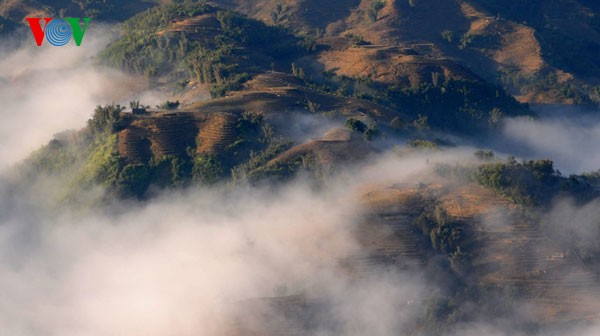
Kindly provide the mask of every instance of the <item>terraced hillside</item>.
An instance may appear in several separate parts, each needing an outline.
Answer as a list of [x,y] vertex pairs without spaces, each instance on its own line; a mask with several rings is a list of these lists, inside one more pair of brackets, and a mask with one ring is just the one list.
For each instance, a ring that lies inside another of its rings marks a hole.
[[128,114],[123,114],[124,120],[120,126],[124,129],[118,132],[118,147],[119,155],[124,158],[129,162],[136,163],[147,163],[152,157],[159,158],[172,155],[177,156],[185,154],[187,148],[195,148],[195,139],[198,133],[198,127],[203,117],[187,113],[155,113],[157,114],[139,116]]
[[[498,288],[506,295],[492,299],[498,292],[479,292],[489,296],[487,300],[527,307],[527,316],[521,316],[542,328],[563,323],[600,321],[600,278],[578,261],[576,257],[568,252],[568,248],[551,240],[536,223],[528,223],[519,218],[518,208],[488,189],[474,185],[454,185],[434,181],[416,186],[405,183],[366,185],[359,188],[364,211],[353,232],[361,246],[361,253],[339,260],[346,281],[374,277],[384,270],[407,271],[424,271],[431,283],[450,281],[451,276],[440,272],[440,266],[433,267],[443,255],[432,246],[429,235],[424,234],[417,223],[419,217],[436,207],[445,209],[451,222],[461,228],[464,238],[460,244],[470,257],[468,273],[459,275],[461,287],[452,289],[458,292],[488,288]],[[249,300],[239,305],[241,316],[231,328],[232,335],[243,333],[267,335],[304,335],[323,322],[328,308],[321,306],[318,298],[294,292],[294,294]],[[427,328],[416,323],[413,332]],[[476,300],[475,296],[463,299]]]
[[299,161],[308,161],[322,165],[331,165],[337,163],[350,163],[356,160],[361,160],[365,159],[371,154],[375,152],[374,148],[366,142],[362,134],[345,129],[337,128],[327,132],[321,137],[312,139],[306,143],[300,144],[280,154],[265,164],[263,168],[268,168],[276,165],[287,164]]
[[393,265],[422,264],[424,259],[433,255],[428,240],[414,223],[415,219],[429,207],[436,206],[445,209],[451,222],[456,224],[462,231],[464,239],[461,244],[464,251],[470,255],[468,282],[481,285],[515,290],[522,304],[531,305],[532,318],[543,323],[570,322],[583,319],[600,320],[600,276],[581,262],[575,253],[570,252],[571,247],[552,240],[539,223],[528,222],[518,215],[518,209],[489,190],[473,185],[457,186],[432,184],[416,188],[408,186],[396,185],[372,188],[362,196],[372,213],[359,228],[358,235],[371,253],[358,269],[365,269],[364,265],[378,265],[389,263]]
[[348,116],[368,115],[376,118],[380,117],[386,121],[398,116],[408,121],[408,117],[394,110],[367,100],[342,96],[309,87],[293,76],[279,72],[268,72],[256,76],[245,84],[243,90],[233,92],[227,97],[191,104],[188,108],[206,111],[215,111],[222,108],[232,112],[241,110],[252,111],[262,111],[266,117],[275,116],[285,111],[310,110],[310,104],[314,103],[313,112],[337,111],[343,115]]
[[431,251],[428,240],[413,222],[434,200],[427,190],[411,187],[407,185],[393,185],[391,186],[369,186],[367,191],[363,194],[362,198],[366,205],[365,219],[359,224],[355,234],[360,242],[364,247],[365,254],[345,261],[350,272],[354,276],[362,276],[369,275],[370,270],[381,269],[382,265],[395,268],[416,270],[422,268],[431,256]]
[[197,153],[221,154],[227,145],[229,145],[235,141],[236,133],[235,125],[236,119],[234,115],[222,113],[223,114],[214,114],[209,117],[203,125],[197,137],[198,146],[196,150]]

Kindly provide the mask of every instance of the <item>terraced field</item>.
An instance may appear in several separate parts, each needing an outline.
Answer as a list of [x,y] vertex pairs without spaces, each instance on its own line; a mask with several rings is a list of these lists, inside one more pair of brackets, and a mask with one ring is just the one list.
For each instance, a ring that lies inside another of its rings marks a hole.
[[235,140],[236,132],[235,125],[236,117],[235,115],[222,113],[224,114],[214,114],[204,123],[197,137],[198,146],[196,152],[198,153],[215,154],[219,154],[229,145]]
[[430,205],[433,200],[426,191],[413,188],[406,188],[394,185],[387,187],[371,189],[364,194],[362,199],[367,209],[363,219],[358,225],[356,231],[356,237],[363,247],[364,254],[352,257],[344,262],[353,276],[365,276],[382,267],[397,267],[401,269],[417,269],[424,266],[430,253],[427,238],[414,223],[414,219]]
[[357,236],[367,253],[346,261],[351,273],[359,276],[366,274],[383,265],[405,268],[421,267],[434,255],[427,237],[414,225],[414,219],[431,206],[441,206],[446,210],[451,221],[459,225],[465,237],[461,244],[470,256],[470,273],[468,277],[475,283],[502,288],[512,288],[523,303],[531,307],[530,314],[541,323],[567,322],[587,319],[600,320],[600,275],[584,265],[568,247],[549,238],[537,223],[529,223],[520,216],[518,208],[485,188],[473,185],[454,186],[433,183],[421,188],[416,188],[404,185],[391,185],[372,188],[362,196],[369,211],[357,229]]
[[478,282],[492,285],[502,288],[512,288],[521,294],[521,298],[532,307],[532,313],[540,322],[572,321],[582,319],[600,319],[600,277],[578,260],[577,256],[566,246],[549,238],[539,223],[526,221],[519,213],[518,208],[483,188],[472,186],[464,186],[442,195],[439,199],[451,217],[462,225],[468,239],[463,243],[469,247],[472,274]]
[[131,163],[136,163],[147,162],[151,157],[160,158],[170,155],[180,155],[185,153],[186,149],[195,147],[195,138],[198,131],[199,117],[190,113],[180,112],[178,113],[158,113],[155,115],[136,116],[128,115],[124,118],[130,123],[125,128],[118,133],[118,148],[119,154]]

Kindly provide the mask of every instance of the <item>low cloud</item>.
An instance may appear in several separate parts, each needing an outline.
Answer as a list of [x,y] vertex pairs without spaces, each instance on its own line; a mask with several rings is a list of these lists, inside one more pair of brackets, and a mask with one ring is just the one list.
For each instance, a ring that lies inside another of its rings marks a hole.
[[600,143],[600,119],[574,111],[569,114],[565,113],[559,115],[543,117],[539,119],[521,118],[508,119],[504,128],[504,134],[508,143],[504,148],[513,154],[533,159],[548,158],[555,162],[558,169],[567,174],[594,171],[600,169],[600,156],[597,150]]
[[81,129],[98,104],[125,103],[132,97],[141,96],[144,103],[159,103],[154,94],[142,93],[147,89],[145,80],[132,77],[116,71],[97,66],[94,57],[109,43],[110,37],[105,27],[98,23],[92,23],[84,37],[82,45],[78,47],[71,43],[62,47],[54,47],[46,42],[40,47],[36,46],[31,34],[21,34],[3,39],[0,44],[6,47],[0,51],[0,100],[2,104],[0,108],[0,170],[24,158],[42,144],[51,140],[54,134],[69,129]]
[[[249,316],[251,309],[238,316],[237,309],[244,301],[284,295],[318,296],[331,318],[314,329],[329,334],[335,329],[347,335],[389,335],[399,328],[403,319],[397,314],[419,295],[422,285],[411,276],[382,270],[380,276],[351,280],[340,266],[340,260],[361,252],[352,234],[358,213],[356,204],[339,194],[318,194],[301,186],[296,186],[275,195],[257,190],[233,194],[218,190],[200,191],[160,198],[147,205],[136,205],[117,215],[95,214],[82,217],[65,212],[52,216],[44,213],[25,216],[20,212],[12,213],[0,226],[0,284],[3,294],[0,298],[0,324],[8,335],[102,335],[118,333],[128,335],[221,335],[235,328],[235,319]],[[256,317],[258,325],[273,326],[263,317]],[[269,316],[280,316],[278,312],[271,312]]]
[[[167,192],[145,203],[121,203],[82,215],[78,209],[45,210],[24,193],[4,192],[0,184],[0,204],[13,204],[2,211],[0,222],[0,326],[9,335],[155,335],[189,335],[276,334],[291,332],[302,335],[399,335],[415,332],[415,326],[424,321],[428,299],[444,293],[445,279],[432,270],[404,270],[392,265],[371,265],[368,273],[354,274],[345,265],[346,261],[367,256],[367,252],[354,234],[364,215],[357,188],[361,184],[401,183],[415,186],[421,181],[427,182],[436,162],[466,162],[472,157],[472,149],[466,148],[444,152],[414,153],[399,157],[393,154],[380,156],[369,164],[342,170],[323,189],[313,190],[302,180],[275,191],[250,188],[193,189],[178,193]],[[447,331],[447,335],[476,335],[493,336],[518,335],[519,329],[508,320],[498,320],[498,316],[476,316],[491,323],[469,323]],[[588,213],[572,215],[582,209],[568,204],[554,210],[577,220],[591,218]],[[561,335],[593,335],[594,329],[567,330]],[[471,307],[473,314],[478,315],[478,309]]]

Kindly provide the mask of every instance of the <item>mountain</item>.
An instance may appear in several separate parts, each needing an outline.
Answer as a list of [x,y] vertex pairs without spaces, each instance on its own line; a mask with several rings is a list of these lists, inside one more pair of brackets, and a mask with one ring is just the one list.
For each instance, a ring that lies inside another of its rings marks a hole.
[[[598,102],[597,81],[599,66],[595,58],[600,42],[598,19],[598,6],[590,1],[557,1],[550,3],[542,1],[529,1],[517,4],[509,1],[386,1],[374,19],[371,14],[377,1],[355,1],[337,2],[329,8],[313,0],[286,2],[284,13],[278,15],[277,2],[261,1],[223,2],[231,7],[262,20],[286,24],[294,29],[308,32],[313,31],[325,37],[342,37],[350,34],[371,44],[375,50],[382,50],[382,56],[396,62],[406,53],[385,49],[390,46],[401,46],[406,49],[415,48],[424,56],[431,58],[448,58],[472,71],[491,82],[500,84],[524,102],[544,104]],[[403,70],[382,69],[374,70],[353,61],[354,71],[331,59],[335,54],[324,53],[321,60],[327,70],[340,68],[343,74],[368,75],[378,78]],[[356,60],[358,56],[368,60],[368,53],[352,50],[339,58]],[[407,66],[415,66],[413,61],[406,59]],[[322,17],[311,15],[316,12],[325,13]]]
[[[277,196],[300,183],[319,195],[340,197],[335,202],[356,204],[345,218],[357,248],[334,261],[348,284],[391,274],[419,274],[433,290],[416,299],[395,301],[393,315],[406,320],[395,334],[426,335],[453,335],[463,326],[492,320],[524,335],[598,324],[600,303],[600,246],[595,212],[600,192],[600,174],[593,171],[562,175],[551,158],[515,159],[520,148],[500,147],[501,154],[485,149],[504,142],[506,121],[543,119],[549,107],[573,107],[594,112],[600,102],[600,5],[590,0],[523,1],[487,0],[344,0],[327,2],[311,0],[128,1],[12,1],[0,4],[1,31],[6,34],[27,28],[22,22],[26,16],[91,16],[100,20],[119,22],[119,34],[94,58],[97,66],[119,70],[170,96],[166,102],[153,107],[132,97],[128,107],[100,102],[82,129],[62,132],[10,171],[6,189],[35,194],[42,184],[52,191],[47,199],[38,196],[31,202],[60,213],[63,209],[125,211],[132,204],[151,204],[173,193],[225,193],[233,205],[245,190],[267,190]],[[274,296],[249,298],[235,302],[240,315],[227,321],[228,335],[311,335],[323,330],[343,335],[353,323],[336,319],[346,315],[335,310],[344,300],[329,302],[321,287],[313,284],[291,293],[279,287]]]

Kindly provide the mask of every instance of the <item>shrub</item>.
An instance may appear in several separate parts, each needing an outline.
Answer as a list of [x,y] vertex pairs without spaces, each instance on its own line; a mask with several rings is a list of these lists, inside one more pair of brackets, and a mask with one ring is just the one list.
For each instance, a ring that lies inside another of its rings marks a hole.
[[159,109],[170,110],[175,110],[179,108],[180,104],[179,100],[173,102],[167,100],[167,101],[160,105],[155,106]]
[[464,34],[461,38],[460,40],[459,49],[462,49],[460,50],[467,48],[473,41],[473,36],[469,34]]
[[484,161],[489,161],[494,159],[495,157],[495,155],[493,151],[479,150],[475,152],[474,155],[477,159]]
[[378,19],[379,12],[388,4],[385,0],[374,0],[371,4],[371,5],[367,12],[368,16],[371,20],[371,21],[376,22]]
[[362,133],[366,133],[365,132],[368,128],[366,124],[359,120],[353,118],[349,118],[345,121],[344,126],[348,129]]
[[280,24],[284,21],[288,19],[288,14],[289,6],[285,4],[277,3],[271,13],[271,18],[274,24]]
[[433,247],[441,252],[450,253],[457,249],[462,238],[462,231],[456,224],[452,223],[447,223],[438,226],[431,231],[430,236],[431,242]]
[[150,184],[150,178],[151,176],[149,168],[145,165],[141,164],[130,164],[125,166],[120,173],[116,184],[117,190],[123,197],[131,197],[142,198],[145,194]]
[[442,39],[443,39],[449,43],[452,43],[454,39],[454,33],[450,30],[445,30],[441,32],[441,35]]
[[195,183],[206,185],[212,185],[217,183],[224,177],[225,173],[224,168],[222,163],[217,156],[208,154],[202,154],[195,157],[193,163],[192,174],[192,178]]
[[112,133],[117,131],[118,125],[121,119],[121,113],[126,108],[119,105],[112,104],[104,106],[97,106],[93,114],[92,118],[88,120],[88,126],[93,134],[107,133]]

